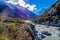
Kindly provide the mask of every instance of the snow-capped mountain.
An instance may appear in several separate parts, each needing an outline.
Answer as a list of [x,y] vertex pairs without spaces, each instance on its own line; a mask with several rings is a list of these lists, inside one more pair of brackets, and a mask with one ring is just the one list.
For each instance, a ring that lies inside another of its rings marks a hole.
[[0,1],[0,16],[8,17],[12,17],[21,18],[34,18],[38,16],[34,13],[23,7],[14,5],[12,4],[7,4],[2,1],[1,3]]

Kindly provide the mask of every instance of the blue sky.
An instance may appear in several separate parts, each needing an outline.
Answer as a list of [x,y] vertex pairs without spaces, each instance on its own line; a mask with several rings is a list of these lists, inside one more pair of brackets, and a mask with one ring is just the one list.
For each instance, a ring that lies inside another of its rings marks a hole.
[[33,11],[36,12],[38,12],[36,11],[43,8],[47,8],[46,9],[53,5],[57,0],[24,0],[27,2],[25,3],[30,3],[32,6],[32,4],[36,5],[37,10]]

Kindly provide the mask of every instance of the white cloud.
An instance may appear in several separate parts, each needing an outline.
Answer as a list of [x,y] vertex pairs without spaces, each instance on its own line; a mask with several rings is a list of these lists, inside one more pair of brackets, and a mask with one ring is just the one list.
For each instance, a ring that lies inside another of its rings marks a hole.
[[36,5],[31,5],[27,4],[26,6],[28,7],[25,7],[29,10],[34,11],[32,10],[36,10]]
[[10,0],[6,2],[11,3],[15,5],[19,4],[19,6],[21,6],[28,9],[28,10],[32,11],[36,10],[36,5],[32,4],[34,5],[27,4],[22,0]]

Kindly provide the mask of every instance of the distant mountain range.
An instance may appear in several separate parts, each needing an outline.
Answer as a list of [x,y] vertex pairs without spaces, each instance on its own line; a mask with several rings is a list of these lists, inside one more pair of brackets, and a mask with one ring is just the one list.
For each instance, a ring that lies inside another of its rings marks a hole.
[[21,7],[11,4],[5,4],[2,0],[0,3],[0,16],[5,17],[10,17],[23,18],[34,18],[38,16],[36,14],[32,12],[27,9],[20,6]]
[[46,8],[43,8],[37,12],[40,17],[46,10]]

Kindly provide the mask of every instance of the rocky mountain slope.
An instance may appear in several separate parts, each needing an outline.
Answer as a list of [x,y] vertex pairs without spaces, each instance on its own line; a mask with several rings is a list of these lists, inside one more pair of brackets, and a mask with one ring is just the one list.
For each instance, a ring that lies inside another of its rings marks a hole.
[[54,26],[55,25],[56,26],[60,26],[60,1],[59,0],[48,9],[43,13],[43,15],[38,17],[34,20],[33,21],[40,24],[45,24],[43,25],[48,24]]

